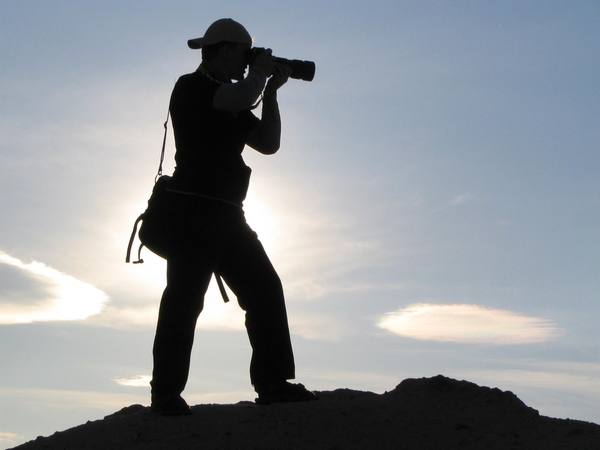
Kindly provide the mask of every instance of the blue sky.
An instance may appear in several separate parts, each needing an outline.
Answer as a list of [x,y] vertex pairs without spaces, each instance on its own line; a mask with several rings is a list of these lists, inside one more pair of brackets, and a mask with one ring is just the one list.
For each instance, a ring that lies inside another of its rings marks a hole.
[[[244,153],[254,174],[246,206],[248,219],[265,244],[284,282],[297,362],[297,379],[312,389],[327,390],[343,387],[383,392],[409,377],[449,376],[512,391],[543,415],[600,422],[599,257],[600,90],[600,4],[596,1],[353,1],[255,2],[61,1],[1,0],[0,161],[4,167],[0,200],[3,215],[0,247],[0,443],[7,447],[99,418],[132,403],[148,404],[152,341],[159,298],[164,285],[165,262],[145,251],[143,266],[125,265],[124,254],[133,221],[145,206],[155,174],[170,91],[179,75],[195,70],[200,55],[186,47],[186,40],[200,35],[216,18],[231,17],[245,24],[258,46],[271,47],[276,55],[316,61],[317,70],[314,82],[290,81],[279,94],[284,125],[282,147],[275,157]],[[241,311],[234,302],[224,305],[212,285],[199,324],[186,399],[191,403],[211,402],[230,403],[254,398],[247,371],[250,354]],[[173,144],[169,139],[165,172],[173,171]]]

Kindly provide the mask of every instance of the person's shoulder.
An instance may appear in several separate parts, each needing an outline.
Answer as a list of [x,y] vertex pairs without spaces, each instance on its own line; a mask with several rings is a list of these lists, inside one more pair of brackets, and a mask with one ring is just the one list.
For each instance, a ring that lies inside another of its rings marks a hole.
[[198,72],[191,72],[193,73],[188,73],[180,76],[178,79],[177,83],[180,84],[192,83],[196,83],[200,81],[202,77],[200,77]]
[[197,71],[190,73],[179,76],[178,83],[190,83],[209,84],[213,83],[220,84],[208,77],[200,71]]
[[202,104],[209,105],[212,103],[212,99],[216,91],[220,85],[198,71],[181,75],[174,86],[171,97],[171,107],[175,108],[179,105],[188,105],[192,103],[198,105]]
[[194,92],[213,92],[221,85],[215,82],[201,72],[197,71],[180,76],[175,85],[175,91],[184,91],[189,93]]

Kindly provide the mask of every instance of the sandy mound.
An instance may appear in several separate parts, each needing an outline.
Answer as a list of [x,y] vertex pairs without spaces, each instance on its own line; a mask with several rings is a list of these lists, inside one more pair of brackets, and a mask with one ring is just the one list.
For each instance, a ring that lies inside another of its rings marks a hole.
[[316,402],[259,406],[245,401],[234,405],[200,405],[193,407],[194,414],[186,417],[163,417],[149,412],[149,407],[133,405],[107,417],[46,437],[41,437],[15,448],[20,450],[59,449],[121,450],[138,449],[199,449],[206,450],[243,449],[278,450],[427,449],[505,449],[517,446],[524,449],[600,449],[600,426],[592,423],[543,417],[510,392],[478,386],[470,382],[454,380],[440,376],[431,378],[407,379],[390,392],[379,394],[343,389],[318,393],[320,400]]

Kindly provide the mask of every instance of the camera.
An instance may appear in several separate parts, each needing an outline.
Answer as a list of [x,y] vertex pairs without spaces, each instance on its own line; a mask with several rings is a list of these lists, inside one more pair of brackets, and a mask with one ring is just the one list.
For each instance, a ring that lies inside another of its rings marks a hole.
[[[289,66],[292,70],[291,78],[306,81],[312,81],[315,74],[316,66],[314,62],[310,61],[297,60],[295,59],[291,60],[284,58],[272,56],[272,58],[275,63],[281,64]],[[265,50],[265,48],[255,47],[250,49],[248,55],[248,63],[250,66],[258,54]]]

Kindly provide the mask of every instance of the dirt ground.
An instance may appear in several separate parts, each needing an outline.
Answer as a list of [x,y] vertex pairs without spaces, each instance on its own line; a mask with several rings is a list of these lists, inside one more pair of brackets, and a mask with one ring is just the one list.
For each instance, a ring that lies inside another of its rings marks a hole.
[[319,401],[261,406],[247,401],[229,405],[207,404],[193,406],[193,415],[182,417],[163,417],[150,412],[147,406],[131,405],[105,418],[14,447],[19,450],[64,449],[117,450],[145,449],[216,450],[345,450],[362,449],[393,450],[498,449],[559,449],[563,450],[600,449],[600,425],[567,419],[556,419],[540,416],[537,411],[527,406],[511,392],[479,386],[469,382],[450,379],[440,375],[432,378],[406,379],[391,391],[381,394],[343,389],[318,393]]

